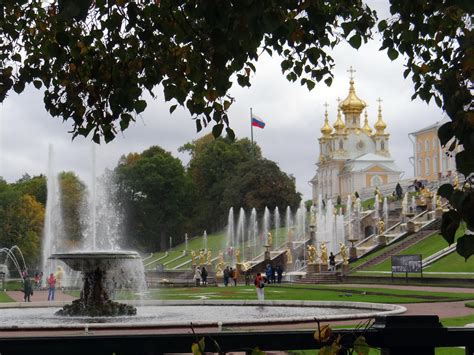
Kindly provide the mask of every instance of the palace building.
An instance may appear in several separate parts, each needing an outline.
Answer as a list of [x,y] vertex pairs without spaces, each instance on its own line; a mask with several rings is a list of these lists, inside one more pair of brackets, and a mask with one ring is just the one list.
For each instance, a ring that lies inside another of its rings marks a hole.
[[311,181],[313,188],[313,201],[317,201],[319,194],[325,199],[335,199],[338,195],[342,198],[357,191],[361,195],[373,194],[374,188],[389,184],[396,184],[400,178],[401,172],[390,155],[389,136],[386,130],[388,125],[383,121],[381,99],[378,100],[378,113],[376,121],[372,129],[369,123],[366,103],[358,97],[355,90],[353,74],[355,70],[351,67],[350,71],[349,91],[348,96],[343,100],[338,99],[337,117],[331,126],[326,104],[324,123],[321,129],[321,135],[319,139],[319,157],[316,164],[317,168],[316,174]]
[[[437,134],[439,127],[450,120],[446,118],[440,121],[416,131],[409,134],[413,144],[413,156],[409,158],[414,168],[414,174],[415,178],[421,180],[436,181],[450,176],[456,172],[455,161],[454,154],[447,154],[446,149],[442,148]],[[457,147],[456,152],[460,151],[461,147]]]

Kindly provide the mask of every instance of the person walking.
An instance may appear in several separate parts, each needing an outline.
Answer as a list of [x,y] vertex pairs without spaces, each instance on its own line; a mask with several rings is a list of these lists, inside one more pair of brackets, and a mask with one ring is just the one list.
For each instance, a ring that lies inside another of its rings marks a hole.
[[333,253],[331,252],[329,256],[329,261],[330,269],[331,271],[335,271],[336,269],[335,257]]
[[201,282],[203,286],[207,286],[207,281],[208,273],[204,265],[201,270]]
[[227,265],[223,272],[223,276],[224,286],[227,287],[229,282],[230,272],[229,268]]
[[273,273],[273,269],[271,265],[272,264],[267,264],[266,267],[265,272],[266,278],[270,284],[272,277]]
[[259,301],[264,301],[264,293],[265,281],[265,277],[260,274],[262,273],[257,273],[254,283],[256,287],[257,296]]
[[277,265],[276,270],[277,276],[277,280],[278,284],[281,284],[282,279],[283,269],[281,265]]
[[31,296],[33,295],[33,286],[31,281],[27,274],[23,279],[23,283],[24,301],[27,302],[31,302],[30,297]]
[[194,277],[193,277],[195,281],[195,285],[198,286],[200,286],[201,278],[202,274],[201,276],[201,271],[199,267],[197,266],[195,270]]
[[238,272],[237,268],[236,268],[232,270],[232,277],[234,284],[235,288],[237,286]]
[[48,301],[54,301],[55,295],[56,279],[54,275],[54,273],[51,273],[49,277],[47,278],[48,290]]

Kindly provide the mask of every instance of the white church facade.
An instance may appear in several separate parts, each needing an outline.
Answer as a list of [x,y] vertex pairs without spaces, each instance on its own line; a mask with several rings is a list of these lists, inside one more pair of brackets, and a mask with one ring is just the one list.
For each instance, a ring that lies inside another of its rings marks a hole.
[[[337,118],[331,127],[326,106],[324,122],[319,140],[319,157],[316,164],[317,168],[316,174],[311,181],[312,187],[313,201],[317,201],[319,194],[325,199],[335,199],[338,195],[342,198],[357,191],[360,194],[384,185],[395,184],[399,181],[401,172],[390,155],[389,135],[386,131],[387,126],[382,117],[381,101],[379,98],[378,115],[373,130],[369,124],[367,109],[367,104],[356,95],[352,73],[355,71],[351,69],[349,95],[342,101],[338,100]],[[361,123],[363,114],[363,125]]]

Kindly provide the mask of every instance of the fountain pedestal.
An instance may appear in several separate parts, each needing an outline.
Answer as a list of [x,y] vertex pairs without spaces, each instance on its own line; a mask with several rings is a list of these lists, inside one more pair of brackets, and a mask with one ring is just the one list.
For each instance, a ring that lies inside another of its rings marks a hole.
[[[82,272],[84,282],[79,299],[74,301],[57,312],[58,315],[73,316],[89,316],[94,317],[98,316],[102,317],[132,315],[136,315],[136,308],[132,306],[112,301],[110,293],[114,291],[117,281],[107,275],[108,272],[120,270],[123,271],[121,267],[126,260],[136,259],[140,262],[138,253],[129,251],[109,252],[94,252],[59,253],[51,255],[50,259],[57,259],[62,261],[68,265],[71,269]],[[131,282],[136,280],[127,280]]]
[[313,274],[320,273],[320,265],[318,264],[308,264],[307,266],[307,270],[308,274]]
[[349,264],[342,264],[342,274],[344,275],[349,274],[350,268],[349,269]]
[[264,246],[266,250],[264,252],[264,259],[265,261],[269,261],[271,260],[270,245],[264,245]]
[[385,246],[386,244],[386,236],[383,234],[382,234],[378,236],[378,245]]
[[358,241],[358,239],[349,239],[349,241],[351,244],[351,245],[349,249],[349,258],[352,259],[357,259],[357,249],[354,245],[354,243]]
[[320,264],[320,271],[323,272],[327,272],[328,270],[328,265],[326,264]]

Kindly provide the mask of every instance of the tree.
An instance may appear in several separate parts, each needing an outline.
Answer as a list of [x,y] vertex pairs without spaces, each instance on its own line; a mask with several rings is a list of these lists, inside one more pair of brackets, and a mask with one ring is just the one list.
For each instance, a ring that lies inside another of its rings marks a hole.
[[255,207],[259,211],[263,213],[264,208],[267,207],[272,211],[276,206],[282,211],[289,206],[295,210],[299,205],[301,200],[301,194],[296,192],[295,182],[293,178],[282,172],[275,162],[265,159],[254,159],[249,161],[241,163],[229,179],[223,194],[222,209],[226,211],[232,206],[237,207],[242,207],[247,210]]
[[[159,1],[103,0],[59,0],[45,8],[40,0],[3,0],[0,5],[1,44],[3,49],[0,54],[0,102],[13,90],[20,94],[30,82],[37,88],[45,88],[44,100],[46,109],[53,115],[73,122],[73,135],[92,135],[94,141],[111,141],[118,131],[127,129],[131,121],[146,108],[143,91],[155,97],[154,88],[161,85],[165,101],[173,101],[170,113],[179,105],[186,107],[195,120],[197,131],[214,121],[213,134],[218,137],[225,128],[229,137],[233,137],[227,112],[235,99],[228,94],[235,77],[239,86],[250,86],[251,75],[261,52],[280,55],[283,74],[291,81],[298,81],[311,90],[319,80],[331,85],[333,61],[328,51],[344,40],[357,49],[371,37],[377,16],[363,1],[343,0],[323,2],[317,0],[208,1],[163,0]],[[472,21],[473,1],[437,0],[408,1],[390,0],[391,17],[378,22],[378,30],[384,37],[382,48],[393,61],[400,53],[407,58],[405,76],[412,76],[416,96],[428,102],[433,98],[452,120],[439,131],[440,142],[455,154],[458,169],[469,181],[456,195],[448,186],[439,191],[450,200],[452,211],[443,218],[443,234],[449,242],[454,241],[452,232],[464,219],[469,233],[459,239],[458,250],[466,258],[474,254],[473,219],[471,213],[474,202],[471,174],[474,170],[474,122],[472,81],[474,68]],[[464,150],[458,152],[457,145],[462,145]]]
[[5,247],[10,248],[14,245],[18,246],[22,252],[28,265],[32,267],[38,264],[41,250],[40,243],[42,234],[44,218],[44,206],[40,203],[32,196],[27,194],[23,195],[19,192],[9,188],[0,193],[0,219],[2,222],[0,225],[0,247]]
[[178,242],[182,240],[186,229],[193,201],[192,196],[192,185],[180,160],[174,157],[168,152],[154,145],[140,154],[132,153],[126,156],[122,156],[115,170],[117,190],[124,209],[126,221],[125,230],[125,235],[129,238],[128,243],[143,250],[151,251],[162,250],[167,247],[170,235]]
[[196,207],[193,219],[193,223],[198,229],[212,231],[220,230],[226,221],[228,208],[232,205],[222,204],[224,194],[231,178],[235,175],[240,164],[255,159],[261,159],[261,152],[259,147],[255,143],[254,145],[247,139],[242,139],[234,141],[228,137],[215,139],[211,135],[207,135],[199,139],[180,148],[181,151],[186,151],[190,153],[191,157],[188,168],[188,173],[192,180],[196,188]]
[[81,241],[83,234],[83,228],[81,218],[82,209],[85,199],[86,188],[83,182],[79,179],[75,173],[71,172],[61,172],[58,176],[61,197],[60,201],[61,205],[61,214],[65,236],[64,240],[76,245]]
[[46,176],[42,175],[31,177],[27,174],[24,174],[21,179],[18,180],[12,187],[19,191],[23,194],[28,194],[35,197],[37,201],[46,206],[47,189],[46,182]]

